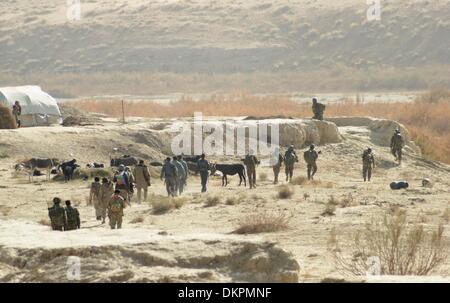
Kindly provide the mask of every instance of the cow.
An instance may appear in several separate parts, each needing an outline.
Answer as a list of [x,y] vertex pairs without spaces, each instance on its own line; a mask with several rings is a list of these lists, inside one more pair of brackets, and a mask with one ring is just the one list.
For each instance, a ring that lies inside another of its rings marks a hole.
[[112,158],[110,162],[110,166],[113,167],[117,167],[121,165],[128,166],[136,166],[138,163],[138,159],[134,158],[136,157],[126,156],[122,156],[124,157],[116,158]]
[[220,171],[223,175],[222,180],[222,186],[228,186],[227,175],[234,175],[238,174],[240,179],[239,187],[241,184],[243,180],[246,187],[245,169],[244,165],[240,164],[212,164],[210,170],[211,168],[211,175],[213,175],[216,171]]
[[90,163],[85,166],[88,168],[104,168],[104,164],[93,162],[94,163]]
[[38,169],[46,169],[47,171],[47,180],[50,181],[50,176],[51,172],[54,167],[58,166],[59,162],[59,160],[57,159],[43,158],[32,158],[22,163],[23,166],[30,170],[29,177],[29,181],[33,183],[33,178],[35,170]]
[[66,162],[62,163],[59,167],[59,168],[62,172],[64,176],[65,182],[67,182],[73,179],[73,174],[76,168],[80,167],[80,166],[76,164],[76,159],[73,159],[73,160]]
[[188,168],[189,171],[193,173],[197,176],[199,172],[198,170],[197,163],[192,162],[188,162],[186,161]]

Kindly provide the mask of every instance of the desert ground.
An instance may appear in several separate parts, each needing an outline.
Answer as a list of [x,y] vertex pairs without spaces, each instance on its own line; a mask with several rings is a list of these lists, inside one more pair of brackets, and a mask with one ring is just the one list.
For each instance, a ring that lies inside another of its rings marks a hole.
[[[285,182],[283,168],[280,174],[280,184],[274,186],[272,170],[265,162],[257,168],[257,189],[239,186],[237,177],[229,177],[230,185],[222,188],[220,175],[210,177],[207,194],[200,194],[200,179],[194,175],[189,176],[187,190],[178,200],[181,207],[155,214],[154,201],[164,201],[166,193],[157,167],[151,167],[152,181],[148,202],[126,208],[123,229],[113,231],[96,221],[93,207],[86,204],[90,182],[79,179],[66,183],[58,179],[49,181],[44,177],[36,177],[31,184],[25,174],[14,172],[13,165],[28,157],[54,157],[67,160],[76,158],[81,165],[97,161],[108,164],[110,156],[130,154],[148,161],[160,161],[170,153],[170,142],[181,123],[191,123],[188,119],[163,119],[129,118],[126,125],[113,118],[96,115],[91,125],[65,127],[61,126],[0,130],[0,281],[67,282],[67,257],[75,256],[81,257],[81,282],[225,282],[229,281],[284,282],[357,281],[418,281],[418,277],[391,277],[349,276],[337,268],[329,247],[331,233],[335,233],[344,244],[350,241],[352,235],[366,224],[379,222],[385,214],[405,213],[409,224],[423,226],[425,230],[434,229],[439,223],[448,228],[450,212],[450,166],[423,159],[414,143],[408,140],[404,161],[398,166],[389,151],[388,142],[393,130],[400,126],[408,139],[408,131],[394,121],[365,118],[330,118],[328,122],[317,123],[310,120],[272,121],[282,124],[280,141],[283,148],[294,142],[301,159],[295,169],[291,196],[280,198],[277,193]],[[47,209],[55,196],[72,200],[81,213],[82,229],[70,232],[53,232],[48,225]],[[232,233],[245,221],[265,214],[276,214],[288,220],[287,227],[280,231],[243,235]],[[306,169],[301,156],[307,142],[316,142],[321,153],[318,162],[319,169],[314,181],[305,181]],[[371,183],[364,183],[361,176],[361,153],[368,145],[374,148],[377,165]],[[450,281],[448,260],[426,279],[436,281]],[[411,186],[407,190],[391,191],[389,183],[396,180],[407,180]],[[208,157],[209,162],[240,163],[240,157]],[[331,215],[323,214],[330,200],[339,201]],[[433,188],[422,187],[421,181],[424,176],[432,180]],[[448,241],[449,235],[447,229],[443,237]],[[235,117],[236,124],[244,120]]]

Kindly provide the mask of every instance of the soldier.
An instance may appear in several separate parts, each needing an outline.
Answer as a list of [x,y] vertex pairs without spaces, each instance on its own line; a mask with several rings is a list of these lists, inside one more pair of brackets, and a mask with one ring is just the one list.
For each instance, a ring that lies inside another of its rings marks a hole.
[[311,143],[309,150],[305,151],[304,154],[304,159],[307,164],[307,172],[308,180],[313,180],[314,176],[317,171],[317,168],[316,161],[318,158],[319,153],[315,150],[315,145]]
[[401,164],[402,158],[402,150],[405,144],[404,140],[399,129],[396,129],[394,134],[391,139],[391,145],[390,143],[391,152],[394,156],[397,162],[398,161],[400,165]]
[[115,184],[115,189],[120,191],[121,196],[124,198],[125,202],[131,205],[130,203],[131,199],[131,195],[133,191],[133,187],[132,178],[129,173],[126,169],[124,165],[120,165],[118,169],[118,171],[115,175],[113,179],[113,181]]
[[372,151],[372,150],[369,146],[363,153],[362,159],[363,161],[363,174],[364,182],[366,182],[366,180],[370,182],[371,178],[372,170],[375,166],[375,160]]
[[141,201],[142,193],[143,190],[144,196],[144,202],[148,201],[147,200],[148,192],[148,187],[151,186],[150,175],[149,171],[143,160],[140,160],[138,165],[134,168],[134,170],[133,174],[135,179],[137,194],[137,201],[140,205]]
[[108,205],[108,216],[110,221],[110,225],[111,229],[121,229],[122,225],[123,214],[123,210],[125,207],[125,200],[121,194],[120,190],[116,189],[111,197],[109,202]]
[[169,197],[170,196],[175,197],[176,193],[177,180],[178,174],[176,166],[172,163],[170,157],[167,157],[162,167],[161,174],[160,178],[165,180],[166,188]]
[[13,105],[12,112],[14,116],[16,123],[17,127],[20,128],[21,126],[21,122],[20,118],[22,110],[21,106],[19,102],[20,101],[15,101],[15,104]]
[[189,170],[187,162],[183,160],[182,156],[181,155],[177,157],[178,161],[179,162],[181,163],[186,173],[185,174],[184,182],[183,183],[183,191],[186,186],[189,173]]
[[279,148],[275,148],[277,149],[274,151],[272,159],[271,159],[273,166],[272,165],[274,176],[274,184],[277,184],[278,182],[278,178],[281,167],[283,163],[283,157],[281,153],[279,152]]
[[54,230],[63,231],[67,225],[66,216],[64,208],[60,206],[61,200],[60,198],[56,197],[53,200],[54,205],[48,209],[49,216],[51,223],[52,230]]
[[246,167],[249,184],[251,189],[256,187],[256,166],[261,163],[260,162],[254,154],[254,153],[251,149],[248,154],[246,156],[244,160],[244,163]]
[[294,149],[294,147],[295,146],[291,145],[286,152],[284,157],[285,169],[286,178],[286,182],[291,181],[293,176],[294,166],[295,162],[298,162],[298,158]]
[[174,156],[173,159],[172,163],[177,169],[176,192],[177,191],[180,196],[183,193],[184,189],[184,185],[186,177],[187,172],[184,167],[182,163],[178,161],[178,157]]
[[65,209],[67,220],[66,232],[67,231],[79,229],[80,229],[81,226],[80,221],[80,215],[77,209],[71,206],[71,202],[72,201],[69,200],[65,201],[66,206]]
[[200,174],[201,180],[202,192],[206,192],[207,191],[207,187],[206,187],[208,180],[208,171],[210,170],[210,166],[208,162],[205,158],[205,154],[202,154],[200,159],[197,162],[197,169]]
[[96,178],[95,176],[94,181],[91,185],[89,200],[89,205],[93,205],[95,209],[96,214],[96,218],[97,220],[101,220],[101,211],[99,198],[100,186],[101,188],[100,180],[97,176]]
[[109,202],[114,192],[114,185],[111,181],[106,178],[103,178],[99,193],[99,199],[101,207],[101,211],[102,223],[105,223],[106,215]]
[[313,115],[314,113],[313,119],[319,120],[323,120],[323,114],[325,110],[326,106],[324,104],[320,103],[318,103],[317,98],[313,98],[312,100],[313,104],[312,107]]

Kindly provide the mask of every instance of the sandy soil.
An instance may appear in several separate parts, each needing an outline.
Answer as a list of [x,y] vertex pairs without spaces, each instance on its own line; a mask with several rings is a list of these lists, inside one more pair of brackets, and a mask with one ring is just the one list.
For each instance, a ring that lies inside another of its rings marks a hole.
[[[448,223],[442,217],[450,202],[450,166],[424,160],[411,149],[407,149],[405,160],[401,166],[396,165],[387,147],[375,145],[371,131],[365,126],[352,126],[338,127],[344,139],[341,143],[323,145],[318,147],[322,152],[318,162],[319,170],[315,181],[301,185],[294,185],[295,194],[290,199],[279,199],[277,195],[278,185],[273,185],[271,167],[258,167],[258,189],[252,190],[238,185],[238,179],[234,177],[226,188],[221,187],[220,177],[211,177],[207,194],[200,194],[200,179],[195,176],[190,176],[186,193],[182,196],[186,203],[182,208],[160,215],[153,215],[151,203],[135,204],[125,210],[124,230],[120,232],[109,230],[107,225],[101,225],[95,220],[93,208],[86,205],[89,183],[78,180],[68,183],[53,181],[47,182],[44,177],[37,177],[32,185],[24,175],[12,177],[12,167],[19,159],[32,155],[58,155],[62,158],[69,158],[69,152],[83,164],[96,159],[107,161],[110,151],[115,144],[115,138],[121,138],[122,147],[128,146],[131,153],[139,151],[148,158],[158,159],[163,156],[160,150],[147,144],[136,144],[134,131],[144,132],[143,125],[159,125],[162,121],[136,121],[124,126],[111,120],[100,125],[81,128],[52,127],[1,131],[0,147],[9,156],[0,160],[0,248],[16,249],[15,253],[39,248],[51,250],[58,246],[73,247],[96,245],[101,247],[132,246],[141,243],[159,243],[161,239],[159,232],[167,233],[173,243],[192,238],[202,241],[208,237],[223,244],[228,241],[239,243],[257,241],[258,249],[270,255],[261,243],[270,241],[288,255],[282,259],[288,263],[294,260],[299,264],[298,281],[320,281],[327,277],[342,277],[341,273],[337,271],[327,247],[331,231],[334,227],[345,241],[346,237],[368,222],[393,209],[401,209],[407,212],[409,222],[420,224],[430,228],[442,222],[448,227]],[[83,229],[68,236],[49,232],[48,227],[40,224],[47,219],[47,207],[54,196],[72,200],[81,212]],[[260,211],[275,211],[292,215],[288,230],[254,236],[229,236],[243,217],[253,214],[257,216]],[[362,183],[360,153],[369,145],[373,145],[378,164],[371,183]],[[350,195],[353,199],[352,206],[344,208],[338,207],[333,217],[320,216],[331,196],[338,198]],[[238,281],[228,263],[224,261],[228,274],[223,274],[213,266],[208,269],[213,272],[213,279],[209,274],[199,280],[205,281]],[[27,271],[12,267],[3,257],[0,268],[0,277],[15,272],[14,280],[27,280]],[[150,201],[166,193],[160,180],[153,178]],[[395,191],[389,190],[389,183],[396,180],[409,180],[410,186],[409,190]],[[218,195],[222,203],[213,207],[205,207],[206,197]],[[29,150],[26,139],[35,136],[42,142],[35,150]],[[124,277],[123,281],[142,281],[150,271]],[[193,281],[199,279],[189,275],[182,278],[172,272],[168,275],[172,280]],[[424,176],[433,180],[434,188],[421,188],[421,180]],[[302,161],[296,165],[295,176],[305,176],[305,165]],[[446,263],[435,275],[447,276],[450,263]],[[238,204],[228,206],[224,201],[230,197],[237,198]],[[92,278],[91,281],[107,281],[112,275]],[[53,279],[64,281],[63,275],[54,273]],[[46,273],[50,270],[42,264],[35,265]],[[123,259],[121,266],[134,261]],[[212,158],[211,161],[224,161],[224,158]],[[39,275],[34,277],[38,281],[46,280]],[[142,218],[143,222],[131,223],[137,218]],[[158,253],[166,251],[161,243]],[[273,274],[261,280],[275,279]],[[186,246],[185,250],[181,249],[188,255],[190,246]],[[267,175],[267,180],[261,180],[262,173]],[[124,140],[125,134],[129,134],[129,142]],[[229,255],[233,255],[232,248],[228,248]],[[149,265],[154,273],[157,268]],[[164,275],[160,273],[159,278],[164,280]],[[251,281],[258,280],[252,275]],[[174,252],[166,252],[169,257]],[[176,251],[175,244],[170,248]]]

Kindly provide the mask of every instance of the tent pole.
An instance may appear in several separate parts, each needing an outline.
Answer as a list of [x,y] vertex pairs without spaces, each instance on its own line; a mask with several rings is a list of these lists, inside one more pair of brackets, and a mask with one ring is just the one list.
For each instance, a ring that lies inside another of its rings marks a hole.
[[122,113],[123,123],[125,124],[126,123],[125,118],[124,102],[124,101],[125,100],[120,101],[122,102]]

